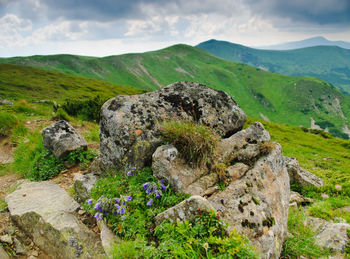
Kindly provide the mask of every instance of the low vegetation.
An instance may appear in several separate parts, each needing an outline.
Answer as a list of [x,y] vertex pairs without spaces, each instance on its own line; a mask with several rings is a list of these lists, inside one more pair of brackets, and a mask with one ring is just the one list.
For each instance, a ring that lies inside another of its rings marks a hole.
[[163,183],[156,180],[149,168],[145,168],[140,172],[132,170],[124,174],[118,173],[99,180],[97,184],[92,190],[91,198],[84,206],[90,209],[91,213],[100,220],[105,218],[110,226],[121,239],[116,244],[112,252],[114,258],[230,258],[234,256],[238,258],[257,258],[247,239],[234,232],[226,234],[224,224],[216,217],[215,213],[199,212],[195,220],[190,222],[186,221],[182,223],[165,221],[157,227],[154,222],[154,217],[159,213],[177,204],[189,196],[188,195],[176,193]]
[[194,123],[189,121],[179,121],[173,120],[161,124],[161,131],[163,139],[167,142],[173,144],[177,148],[179,152],[188,163],[194,166],[203,165],[211,160],[220,137],[216,134],[215,134],[213,130],[203,125]]

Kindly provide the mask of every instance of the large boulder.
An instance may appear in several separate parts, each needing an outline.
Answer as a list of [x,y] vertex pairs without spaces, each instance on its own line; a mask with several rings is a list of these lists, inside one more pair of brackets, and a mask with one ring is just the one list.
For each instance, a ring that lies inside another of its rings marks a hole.
[[126,96],[118,96],[107,101],[103,106],[101,111],[100,132],[100,146],[101,158],[104,165],[111,168],[141,167],[151,164],[152,154],[161,143],[159,122],[174,119],[182,119],[197,122],[208,126],[212,128],[223,137],[227,137],[242,129],[246,118],[245,113],[240,109],[235,101],[225,93],[221,91],[216,91],[198,83],[182,82],[177,82],[157,91],[140,95]]
[[[230,225],[229,230],[235,228],[241,233],[246,235],[256,247],[263,258],[279,258],[287,232],[287,224],[290,194],[289,177],[286,168],[281,146],[276,143],[269,143],[270,136],[261,123],[254,123],[248,128],[220,141],[216,158],[221,165],[223,172],[218,172],[217,167],[207,168],[193,168],[186,165],[173,146],[167,145],[159,147],[154,154],[152,166],[154,177],[167,180],[170,186],[177,191],[208,197],[209,202],[216,210],[219,216]],[[226,189],[219,191],[217,185],[223,181],[220,177],[226,178]]]
[[300,185],[303,187],[315,186],[316,187],[322,187],[324,184],[322,179],[318,177],[306,170],[300,167],[300,166],[296,158],[286,157],[285,158],[285,162],[289,176],[290,176],[290,180],[292,184],[295,183]]
[[87,149],[87,143],[85,139],[77,133],[77,132],[67,121],[61,120],[47,127],[42,130],[43,142],[44,147],[50,151],[54,154],[56,158],[61,158],[65,156],[71,152],[79,148]]
[[53,258],[106,258],[99,237],[79,221],[75,212],[79,207],[79,204],[72,199],[66,192],[57,185],[49,182],[31,182],[22,184],[12,193],[7,196],[6,199],[11,218],[17,226],[25,232],[33,241],[38,247]]

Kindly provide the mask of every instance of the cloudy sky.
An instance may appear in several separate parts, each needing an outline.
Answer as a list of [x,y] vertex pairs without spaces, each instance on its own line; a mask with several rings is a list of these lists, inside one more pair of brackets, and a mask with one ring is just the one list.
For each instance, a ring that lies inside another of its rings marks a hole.
[[250,46],[258,46],[269,45],[283,42],[300,40],[314,36],[322,35],[331,40],[339,40],[350,41],[350,0],[13,0],[0,0],[0,57],[24,55],[66,53],[95,56],[102,56],[134,52],[141,52],[158,49],[178,43],[193,45],[213,38],[221,40],[225,40]]

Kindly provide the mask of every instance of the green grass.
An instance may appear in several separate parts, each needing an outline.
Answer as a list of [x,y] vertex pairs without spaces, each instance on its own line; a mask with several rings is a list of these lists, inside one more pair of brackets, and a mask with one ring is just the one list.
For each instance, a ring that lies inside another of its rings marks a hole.
[[283,50],[283,51],[255,49],[232,43],[223,41],[210,40],[199,44],[197,47],[208,51],[214,55],[231,61],[240,62],[260,68],[267,69],[272,72],[294,76],[311,76],[320,78],[333,84],[338,88],[350,95],[350,50],[332,46],[320,46],[304,48],[293,50]]
[[31,67],[5,64],[0,64],[0,97],[11,99],[42,100],[54,100],[59,101],[79,99],[80,100],[85,99],[99,95],[106,97],[111,97],[122,94],[135,94],[143,92],[138,89],[127,86],[122,86],[99,80],[90,79],[82,77],[44,70]]
[[[296,126],[300,125],[310,127],[311,117],[320,125],[327,125],[330,132],[338,136],[342,135],[342,127],[347,124],[350,129],[349,119],[350,115],[350,96],[346,96],[330,84],[319,79],[308,77],[291,77],[264,71],[260,69],[242,64],[227,61],[213,56],[204,50],[184,45],[177,45],[157,51],[148,52],[141,54],[130,54],[100,58],[65,55],[38,56],[3,59],[0,62],[5,62],[33,66],[53,71],[59,71],[89,78],[102,80],[121,85],[130,85],[145,90],[156,90],[161,86],[165,86],[176,81],[192,81],[201,83],[218,90],[223,90],[233,97],[249,116],[259,118],[262,114],[274,122],[283,123]],[[73,91],[67,90],[66,95],[71,96]]]
[[326,257],[330,255],[330,251],[323,249],[315,244],[314,236],[317,234],[311,230],[309,226],[305,224],[307,217],[302,210],[296,209],[292,207],[290,209],[288,221],[288,230],[291,235],[287,237],[284,244],[284,248],[282,254],[282,258],[299,258],[300,256],[304,256],[314,258]]
[[13,129],[17,124],[18,122],[16,116],[13,115],[13,114],[2,112],[0,112],[0,136],[7,136],[11,135]]

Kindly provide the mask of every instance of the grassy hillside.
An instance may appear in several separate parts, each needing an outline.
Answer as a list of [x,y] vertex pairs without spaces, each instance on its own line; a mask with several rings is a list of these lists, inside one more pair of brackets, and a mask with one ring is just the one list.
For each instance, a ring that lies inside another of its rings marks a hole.
[[21,58],[3,59],[2,62],[8,62],[39,67],[107,81],[124,85],[131,85],[146,90],[154,90],[174,82],[183,80],[199,82],[215,89],[222,90],[234,97],[234,98],[249,116],[256,117],[265,117],[272,121],[294,125],[303,125],[310,128],[311,117],[324,128],[328,128],[334,135],[342,136],[341,129],[346,125],[350,128],[349,120],[350,114],[350,97],[346,96],[326,82],[315,78],[297,77],[290,77],[264,71],[253,67],[216,58],[205,51],[185,45],[176,45],[165,49],[141,54],[131,54],[98,58],[65,55],[43,56],[37,56]]
[[122,94],[134,94],[142,92],[138,89],[132,87],[122,86],[99,80],[95,80],[57,72],[48,71],[31,67],[4,64],[0,64],[0,97],[11,99],[23,99],[36,100],[45,99],[61,101],[67,99],[85,99],[99,95],[105,97],[110,97]]
[[334,46],[319,46],[286,51],[268,50],[264,50],[249,48],[241,45],[223,41],[210,40],[206,42],[200,43],[197,47],[208,51],[214,55],[231,61],[240,62],[265,69],[269,71],[292,76],[311,76],[320,78],[329,82],[348,94],[350,94],[350,49],[345,49]]

